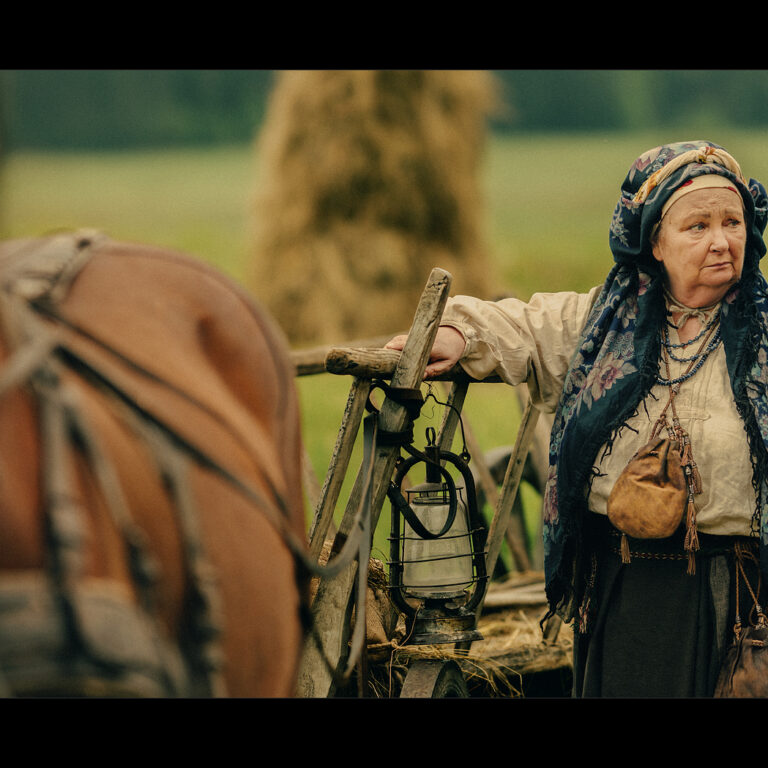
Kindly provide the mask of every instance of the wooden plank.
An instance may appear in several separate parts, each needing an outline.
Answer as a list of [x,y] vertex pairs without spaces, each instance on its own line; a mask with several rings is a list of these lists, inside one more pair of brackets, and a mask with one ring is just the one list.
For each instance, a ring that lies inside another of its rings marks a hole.
[[488,539],[488,551],[486,563],[487,573],[492,574],[498,557],[505,534],[509,526],[512,509],[519,487],[526,458],[531,444],[534,438],[539,412],[529,400],[523,413],[514,448],[508,464],[497,509],[493,519]]
[[[296,369],[296,376],[312,375],[326,372],[325,362],[329,351],[339,345],[322,345],[304,349],[294,349],[290,351],[290,357]],[[369,339],[350,341],[345,342],[344,347],[363,348],[382,348],[394,336],[399,334],[392,334],[376,337]]]
[[544,638],[545,642],[552,644],[556,643],[561,628],[563,624],[562,618],[558,615],[554,613],[548,620],[544,630]]
[[331,525],[341,489],[345,478],[371,387],[370,380],[354,378],[351,386],[337,439],[323,486],[320,492],[313,519],[309,532],[310,552],[314,559],[318,558]]
[[325,361],[325,367],[328,372],[338,375],[350,375],[369,378],[388,378],[393,375],[401,356],[401,351],[385,349],[341,348],[330,348]]
[[321,488],[314,470],[310,457],[306,448],[306,444],[302,440],[301,449],[301,459],[302,481],[307,499],[312,508],[316,509],[319,503]]
[[525,530],[523,521],[517,513],[514,517],[510,517],[509,524],[504,534],[504,538],[508,546],[512,558],[516,567],[519,572],[525,572],[531,568],[531,562],[523,542],[527,534]]
[[465,376],[454,381],[448,394],[439,433],[438,444],[442,450],[451,451],[456,431],[459,425],[460,418],[469,385],[469,379]]
[[[535,436],[530,449],[528,460],[535,473],[535,485],[539,493],[543,496],[549,467],[549,452],[550,436],[554,419],[554,415],[550,413],[541,413],[537,422]],[[543,568],[544,557],[543,550],[542,519],[540,515],[531,555],[532,567],[539,569]],[[529,391],[526,383],[522,383],[514,388],[520,404],[521,413],[529,397]]]
[[[572,653],[570,649],[553,644],[542,644],[538,646],[524,646],[490,656],[494,663],[509,670],[509,674],[529,675],[534,673],[550,671],[561,668],[566,669],[572,668]],[[458,657],[457,662],[466,676],[472,675],[476,670],[471,660],[465,661]]]
[[[297,694],[302,697],[325,698],[333,693],[334,680],[326,661],[335,667],[346,655],[348,632],[346,618],[357,572],[357,562],[353,562],[338,575],[320,580],[313,604],[315,634],[309,637],[305,646],[298,678]],[[405,344],[391,379],[391,386],[413,389],[421,384],[434,340],[448,295],[452,278],[448,272],[434,268],[425,287]],[[375,529],[400,449],[396,446],[379,446],[374,455],[372,499],[370,514],[371,532]],[[385,398],[379,416],[379,427],[389,432],[401,431],[409,424],[407,410],[390,398]],[[353,490],[338,534],[343,537],[350,526],[361,500]],[[315,637],[319,639],[322,649],[318,647]],[[363,484],[356,481],[356,487],[360,488]]]
[[540,605],[545,606],[547,601],[543,579],[538,583],[526,586],[519,586],[493,590],[488,592],[484,599],[484,608],[495,608],[508,607],[520,605]]
[[[396,350],[383,349],[344,347],[332,347],[328,351],[325,361],[325,368],[327,372],[339,375],[353,375],[363,378],[376,378],[389,379],[393,374],[400,358],[401,353]],[[453,381],[467,379],[471,382],[477,381],[468,376],[461,366],[457,364],[448,371],[435,377],[433,381]],[[491,375],[482,381],[489,383],[498,383],[502,380],[496,375]]]

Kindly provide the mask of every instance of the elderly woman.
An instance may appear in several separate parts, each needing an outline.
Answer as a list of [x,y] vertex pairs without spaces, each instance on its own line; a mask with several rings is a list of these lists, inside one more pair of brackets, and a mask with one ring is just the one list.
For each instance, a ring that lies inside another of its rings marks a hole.
[[[768,487],[768,287],[757,265],[766,249],[762,237],[768,213],[765,189],[759,182],[745,179],[736,161],[719,145],[699,141],[665,145],[642,154],[629,169],[611,224],[610,245],[616,262],[604,284],[583,295],[573,293],[535,294],[527,304],[510,298],[491,303],[460,295],[448,301],[426,373],[429,378],[458,363],[477,380],[495,373],[512,385],[527,381],[536,407],[555,413],[550,448],[550,471],[543,502],[546,588],[551,612],[574,621],[574,696],[674,697],[713,696],[724,654],[733,636],[737,588],[742,622],[753,605],[742,576],[756,589],[760,573],[768,570],[768,518],[761,515]],[[658,460],[660,440],[669,439],[662,463],[672,501],[654,499],[657,489],[637,490],[633,459]],[[672,512],[667,530],[653,529],[662,513]],[[402,349],[402,336],[387,345]]]

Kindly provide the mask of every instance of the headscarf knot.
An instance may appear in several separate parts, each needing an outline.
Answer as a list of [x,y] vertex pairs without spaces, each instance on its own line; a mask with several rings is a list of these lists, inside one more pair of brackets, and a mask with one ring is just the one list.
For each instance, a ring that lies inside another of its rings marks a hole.
[[721,148],[713,146],[705,146],[698,148],[692,149],[679,155],[648,177],[638,190],[633,199],[636,204],[643,204],[652,190],[681,167],[693,162],[701,164],[716,163],[724,167],[735,175],[748,187],[747,181],[743,175],[737,161],[727,152]]

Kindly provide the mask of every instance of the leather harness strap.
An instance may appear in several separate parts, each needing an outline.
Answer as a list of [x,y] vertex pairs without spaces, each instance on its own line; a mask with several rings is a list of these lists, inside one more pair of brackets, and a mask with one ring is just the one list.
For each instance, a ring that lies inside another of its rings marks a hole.
[[[155,438],[155,456],[168,475],[179,515],[196,614],[192,617],[192,634],[197,640],[183,662],[178,651],[164,636],[154,615],[155,568],[129,513],[116,472],[83,415],[76,390],[62,382],[61,335],[35,313],[34,304],[53,308],[65,295],[80,270],[88,263],[96,238],[80,233],[47,241],[42,249],[19,248],[2,266],[2,320],[6,338],[14,350],[9,363],[0,375],[0,394],[27,381],[39,402],[49,579],[45,582],[50,597],[42,602],[58,612],[59,619],[47,619],[28,608],[27,613],[0,611],[4,638],[12,638],[18,626],[59,626],[55,640],[46,641],[65,660],[57,676],[70,678],[68,684],[103,694],[160,696],[224,695],[217,643],[220,635],[213,605],[216,600],[189,495],[185,492],[183,456]],[[140,602],[140,607],[118,591],[95,593],[93,579],[82,580],[85,547],[84,514],[74,490],[73,450],[79,450],[87,461],[128,550],[128,562]],[[12,660],[0,655],[8,689],[21,691],[57,685],[49,672],[41,681],[36,660],[24,660],[25,650],[31,654],[30,645],[10,642],[0,649],[16,655]],[[33,607],[42,601],[36,595],[42,582],[15,582],[15,589],[4,596]],[[140,419],[134,419],[133,428],[140,426]]]

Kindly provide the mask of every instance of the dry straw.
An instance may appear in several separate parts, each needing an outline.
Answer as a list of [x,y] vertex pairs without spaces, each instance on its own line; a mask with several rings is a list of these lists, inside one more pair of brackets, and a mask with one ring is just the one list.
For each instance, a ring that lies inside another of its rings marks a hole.
[[407,330],[431,268],[438,266],[454,274],[453,292],[490,297],[494,283],[483,233],[484,209],[479,180],[489,116],[497,105],[496,82],[487,71],[381,70],[353,71],[282,71],[276,81],[258,146],[260,171],[254,210],[254,240],[251,288],[277,319],[294,345],[338,342]]
[[[563,657],[569,657],[572,650],[572,632],[561,631],[553,642],[545,641],[539,622],[545,610],[544,604],[493,610],[481,616],[477,625],[484,639],[473,642],[470,651],[457,651],[453,644],[431,645],[409,645],[404,618],[398,615],[388,597],[388,581],[385,564],[371,557],[368,570],[368,590],[366,610],[367,631],[366,636],[367,696],[377,698],[399,698],[410,665],[418,659],[453,660],[459,664],[472,695],[488,697],[523,697],[523,681],[526,674],[550,670],[563,665]],[[319,556],[319,563],[327,563],[333,541],[327,540]],[[524,575],[521,582],[513,575],[507,584],[528,583]],[[317,579],[312,579],[311,591],[313,596],[317,587]],[[354,626],[354,617],[350,617],[350,635]]]
[[[535,664],[535,659],[540,656],[545,645],[538,620],[525,610],[518,609],[498,612],[482,617],[478,626],[485,640],[474,643],[470,652],[458,651],[449,645],[433,645],[415,646],[393,642],[389,644],[387,656],[383,657],[384,646],[376,647],[369,670],[369,695],[382,698],[399,696],[410,664],[419,659],[452,660],[458,663],[473,696],[515,698],[524,696],[524,675],[533,671],[546,671],[551,668],[543,657]],[[561,632],[556,644],[561,654],[569,654],[572,647],[571,632]]]

